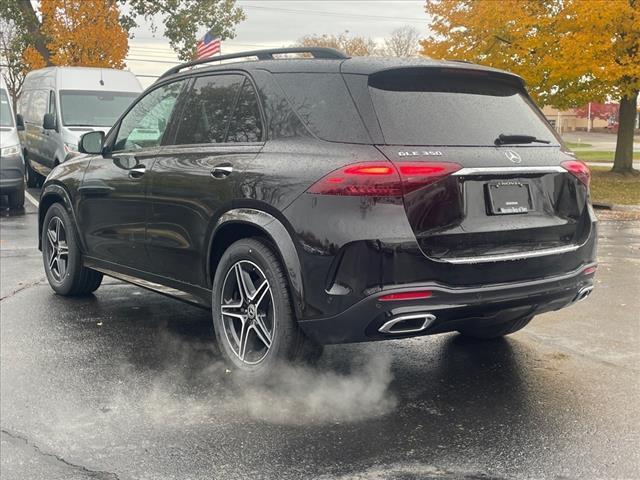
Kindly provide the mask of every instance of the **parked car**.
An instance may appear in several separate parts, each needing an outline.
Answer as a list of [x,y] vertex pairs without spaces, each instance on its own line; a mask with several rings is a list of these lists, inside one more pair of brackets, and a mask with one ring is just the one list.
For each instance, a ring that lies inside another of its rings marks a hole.
[[15,120],[11,98],[8,93],[4,79],[0,75],[0,195],[7,195],[9,200],[9,206],[13,208],[21,208],[24,204],[24,192],[25,188],[24,181],[24,162],[20,146],[18,131],[22,126],[17,124]]
[[[596,265],[596,220],[589,202],[589,169],[566,150],[526,92],[523,80],[514,74],[466,63],[399,59],[349,58],[335,50],[316,48],[250,52],[185,63],[168,71],[125,112],[106,136],[101,132],[84,133],[78,149],[89,154],[56,167],[45,183],[39,212],[40,240],[46,274],[52,289],[62,295],[88,294],[99,287],[103,273],[210,309],[221,353],[230,366],[253,377],[266,375],[281,362],[319,355],[321,344],[392,339],[454,331],[481,339],[499,337],[522,329],[535,315],[568,306],[591,293]],[[257,60],[206,66],[209,61],[222,61],[251,56]],[[302,52],[314,58],[274,59],[276,55]]]
[[91,131],[107,131],[142,90],[140,83],[132,72],[103,68],[67,67],[49,67],[30,72],[25,79],[18,105],[18,120],[24,124],[25,128],[21,135],[22,145],[27,171],[27,182],[29,187],[37,187],[56,165],[62,163],[70,152],[77,151],[78,138],[84,133]]

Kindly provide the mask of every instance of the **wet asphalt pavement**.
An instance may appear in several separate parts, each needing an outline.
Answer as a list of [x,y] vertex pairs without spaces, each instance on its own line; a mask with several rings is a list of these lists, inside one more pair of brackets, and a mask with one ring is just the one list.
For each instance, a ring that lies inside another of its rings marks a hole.
[[603,216],[600,223],[600,264],[595,292],[587,301],[537,318],[528,328],[501,341],[480,343],[465,341],[455,334],[373,344],[330,346],[316,369],[286,369],[276,387],[239,386],[218,361],[207,312],[108,278],[94,296],[82,299],[56,297],[45,282],[36,240],[36,209],[29,204],[24,212],[5,213],[0,220],[0,356],[1,480],[24,479],[319,479],[525,478],[529,479],[640,478],[640,221]]

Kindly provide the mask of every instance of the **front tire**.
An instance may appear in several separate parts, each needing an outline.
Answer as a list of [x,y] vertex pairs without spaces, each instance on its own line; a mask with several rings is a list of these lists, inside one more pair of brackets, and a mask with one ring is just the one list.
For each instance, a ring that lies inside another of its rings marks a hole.
[[298,326],[293,309],[286,274],[270,243],[260,239],[250,238],[236,241],[225,251],[218,265],[214,279],[212,293],[212,312],[217,341],[222,355],[229,365],[244,376],[252,378],[268,378],[280,364],[303,359],[316,359],[321,352],[321,347],[308,340]]
[[69,215],[64,207],[59,203],[54,203],[47,211],[43,224],[41,237],[43,258],[45,272],[50,285],[57,294],[65,296],[78,296],[90,294],[100,286],[103,277],[101,273],[90,269],[83,266],[80,252],[74,228]]
[[510,334],[520,330],[526,326],[533,318],[533,316],[526,316],[503,323],[487,325],[479,325],[467,326],[458,330],[460,334],[474,339],[487,340],[499,338]]

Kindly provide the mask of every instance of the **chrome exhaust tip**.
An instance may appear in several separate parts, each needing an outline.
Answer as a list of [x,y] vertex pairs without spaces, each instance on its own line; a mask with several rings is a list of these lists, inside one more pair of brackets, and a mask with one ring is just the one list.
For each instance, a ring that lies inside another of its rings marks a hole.
[[391,334],[404,334],[421,332],[430,326],[436,319],[435,315],[427,313],[418,313],[420,314],[403,315],[393,318],[382,325],[378,330],[380,333]]
[[576,303],[585,299],[592,293],[594,287],[592,286],[587,286],[589,287],[584,287],[580,289],[576,295],[572,303]]

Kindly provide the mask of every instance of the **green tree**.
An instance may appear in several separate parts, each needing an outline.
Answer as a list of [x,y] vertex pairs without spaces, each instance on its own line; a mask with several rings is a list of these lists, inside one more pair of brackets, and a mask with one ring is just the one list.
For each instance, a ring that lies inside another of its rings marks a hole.
[[640,85],[640,0],[504,0],[499,3],[495,2],[467,0],[427,0],[426,11],[431,18],[430,35],[422,42],[423,54],[431,57],[466,60],[515,72],[526,80],[536,101],[543,105],[551,105],[559,108],[578,107],[590,101],[620,100],[619,126],[613,171],[620,173],[635,173],[632,167],[634,125],[637,113],[636,107]]

